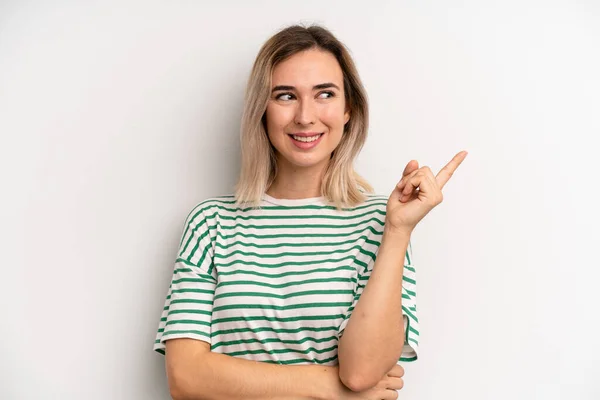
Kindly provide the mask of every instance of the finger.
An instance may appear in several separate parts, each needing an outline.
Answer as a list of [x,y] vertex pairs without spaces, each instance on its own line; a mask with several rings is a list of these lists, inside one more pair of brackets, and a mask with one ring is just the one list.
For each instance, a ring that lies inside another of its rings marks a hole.
[[416,189],[420,187],[426,178],[424,172],[420,170],[420,171],[408,179],[404,187],[401,192],[402,196],[408,196],[412,194]]
[[440,170],[436,176],[436,180],[439,188],[442,189],[446,184],[449,180],[458,167],[466,157],[468,153],[467,151],[462,151],[457,153],[449,163]]
[[[404,190],[399,194],[399,200],[405,202],[415,197],[416,196],[418,196],[419,190],[418,188],[413,188],[411,184],[407,185],[406,185]],[[409,193],[405,193],[404,191],[408,192]]]
[[[399,185],[400,197],[400,201],[403,202],[414,199],[414,198],[418,197],[418,193],[420,192],[419,184],[424,180],[428,182],[428,186],[430,187],[429,192],[433,193],[434,190],[437,190],[437,184],[435,178],[431,169],[427,166],[423,166],[409,175],[409,176],[403,178]],[[416,175],[420,175],[422,178],[416,187],[414,183],[409,186],[408,182],[416,182],[412,180]]]
[[441,189],[439,189],[436,179],[433,173],[429,167],[424,167],[426,168],[425,173],[425,177],[429,183],[429,186],[434,190],[441,193]]
[[[420,188],[418,187],[419,183],[412,183],[415,181],[411,180],[412,181],[408,182],[404,189],[399,195],[399,201],[405,203],[413,200],[419,196]],[[416,187],[413,185],[417,185]]]
[[415,175],[420,171],[420,168],[419,168],[417,169],[416,169],[407,175],[403,177],[399,183],[398,182],[397,187],[401,193],[405,186],[407,181]]
[[408,175],[414,171],[418,169],[419,169],[419,165],[418,161],[414,160],[411,160],[406,166],[403,173],[403,176],[407,176]]
[[428,198],[437,199],[440,195],[440,191],[437,187],[437,185],[425,170],[421,169],[419,173],[415,174],[407,183],[400,198],[400,202],[408,198],[414,198],[415,195],[419,196],[424,196],[424,198]]
[[414,180],[417,175],[423,176],[424,172],[423,173],[423,167],[418,170],[414,171],[409,177],[403,178],[404,181],[399,189],[399,199],[402,203],[413,199],[417,197],[419,192],[418,186],[420,181],[416,181]]
[[407,165],[404,170],[402,179],[397,183],[397,187],[400,188],[404,181],[406,177],[408,177],[415,173],[419,169],[419,165],[418,161],[414,160],[411,160]]
[[394,390],[385,390],[383,397],[380,398],[383,400],[394,400],[398,399],[398,392],[397,392]]
[[401,202],[406,203],[407,203],[416,199],[419,197],[420,189],[418,188],[410,194],[408,195],[402,195],[400,199]]
[[398,364],[395,364],[392,368],[387,374],[389,376],[396,377],[400,377],[404,376],[405,372],[405,371],[402,365]]
[[404,384],[404,380],[400,377],[391,377],[386,384],[385,388],[391,390],[400,390],[403,388]]

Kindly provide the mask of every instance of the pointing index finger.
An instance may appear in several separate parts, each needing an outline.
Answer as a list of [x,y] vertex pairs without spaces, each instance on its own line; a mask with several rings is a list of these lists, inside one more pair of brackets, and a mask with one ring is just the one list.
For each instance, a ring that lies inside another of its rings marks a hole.
[[447,165],[442,168],[436,176],[436,180],[440,189],[444,187],[458,167],[466,157],[468,153],[467,151],[462,151],[457,153],[453,158]]

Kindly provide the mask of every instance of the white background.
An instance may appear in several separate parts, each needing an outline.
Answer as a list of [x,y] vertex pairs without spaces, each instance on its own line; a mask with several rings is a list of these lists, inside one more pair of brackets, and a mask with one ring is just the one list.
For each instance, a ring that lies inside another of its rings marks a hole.
[[135,2],[5,1],[0,3],[0,219],[0,399],[168,399],[163,356],[151,351],[184,220],[193,206],[207,197],[231,193],[239,168],[239,124],[245,83],[255,56],[263,42],[279,29],[294,22],[321,22],[349,46],[369,95],[371,108],[370,136],[356,166],[381,194],[389,194],[410,158],[437,171],[463,148],[470,153],[444,190],[445,199],[417,226],[412,238],[419,288],[420,360],[406,366],[405,386],[401,400],[600,399],[600,297],[598,154],[600,145],[600,4],[591,1],[441,1],[363,2],[193,1]]

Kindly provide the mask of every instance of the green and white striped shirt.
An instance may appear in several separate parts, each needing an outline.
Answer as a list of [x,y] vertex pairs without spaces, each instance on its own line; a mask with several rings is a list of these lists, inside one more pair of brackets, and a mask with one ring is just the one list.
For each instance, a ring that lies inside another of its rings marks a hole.
[[[233,196],[216,197],[203,201],[194,208],[186,220],[154,347],[155,351],[165,354],[165,340],[177,338],[191,338],[208,342],[212,351],[256,361],[284,364],[311,364],[336,365],[338,342],[370,276],[382,237],[385,219],[387,196],[370,195],[362,205],[338,211],[322,197],[303,199],[277,199],[264,194],[260,209],[236,208]],[[417,359],[419,331],[416,303],[416,272],[412,260],[412,248],[410,243],[405,257],[402,289],[402,306],[405,328],[404,349],[399,361],[413,361]]]

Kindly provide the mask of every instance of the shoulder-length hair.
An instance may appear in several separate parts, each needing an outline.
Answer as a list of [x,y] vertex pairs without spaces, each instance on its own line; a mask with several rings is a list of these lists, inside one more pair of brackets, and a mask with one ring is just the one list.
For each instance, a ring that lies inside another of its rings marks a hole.
[[322,195],[339,209],[356,205],[366,200],[365,192],[372,193],[373,189],[367,181],[355,172],[353,163],[366,141],[368,126],[368,102],[366,93],[348,49],[329,30],[317,25],[306,27],[299,25],[294,25],[281,30],[264,43],[257,56],[248,80],[241,124],[241,173],[235,189],[236,205],[243,204],[258,207],[263,194],[267,191],[277,175],[277,167],[275,151],[267,136],[265,115],[271,91],[272,73],[276,65],[297,53],[311,49],[317,49],[329,52],[335,56],[343,73],[343,81],[346,106],[350,111],[350,119],[345,125],[341,141],[333,152],[322,181],[321,188]]

